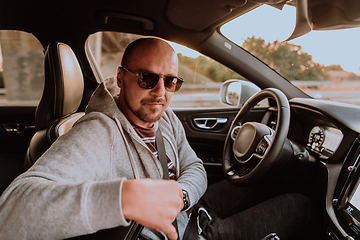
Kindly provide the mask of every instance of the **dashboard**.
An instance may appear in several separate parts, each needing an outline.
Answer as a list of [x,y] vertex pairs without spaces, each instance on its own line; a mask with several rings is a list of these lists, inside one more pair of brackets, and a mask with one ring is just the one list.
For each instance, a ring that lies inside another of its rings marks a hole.
[[319,162],[325,173],[322,178],[324,182],[324,199],[321,203],[325,205],[324,219],[326,235],[327,239],[360,239],[360,120],[360,107],[321,100],[305,99],[294,99],[290,101],[291,113],[291,120],[288,138],[304,146],[310,154]]
[[[316,158],[320,160],[327,160],[333,156],[342,142],[344,135],[342,131],[336,126],[332,120],[319,111],[302,106],[293,105],[291,108],[291,118],[288,138],[302,145]],[[275,130],[277,123],[277,112],[276,108],[270,108],[270,112],[265,116],[262,122],[274,130]]]
[[[299,160],[294,166],[292,160],[286,162],[286,170],[279,172],[270,176],[272,181],[279,179],[276,186],[284,186],[285,190],[302,193],[311,198],[321,212],[321,227],[326,237],[320,239],[360,239],[360,107],[329,101],[312,99],[294,98],[289,101],[290,107],[290,125],[287,138],[290,143],[290,147],[297,146],[301,152],[305,149],[310,156],[307,164]],[[261,122],[274,130],[277,126],[277,113],[276,104],[270,101],[267,106],[254,108],[251,121]],[[238,111],[234,111],[231,115],[225,115],[226,111],[220,116],[230,118],[229,125]],[[237,134],[239,127],[235,127],[231,135],[233,139]],[[208,152],[213,150],[205,147],[203,152]],[[214,160],[207,166],[214,166]],[[209,139],[216,136],[209,134]],[[199,115],[189,115],[192,118]],[[222,150],[216,149],[216,153]]]

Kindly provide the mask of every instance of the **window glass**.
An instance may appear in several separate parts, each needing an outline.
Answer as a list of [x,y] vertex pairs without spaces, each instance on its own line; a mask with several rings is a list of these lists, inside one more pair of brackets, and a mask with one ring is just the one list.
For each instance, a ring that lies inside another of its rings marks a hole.
[[[220,102],[219,97],[220,88],[223,82],[230,79],[245,79],[230,69],[207,57],[195,51],[175,43],[169,42],[177,53],[179,60],[179,71],[178,75],[185,80],[180,90],[174,94],[170,106],[173,108],[220,108],[229,106]],[[119,65],[125,48],[127,44],[141,36],[132,34],[109,32],[99,32],[90,36],[88,40],[88,56],[91,56],[95,61],[97,66],[101,73],[100,80],[115,77]]]
[[31,34],[19,31],[5,30],[0,30],[0,106],[36,106],[40,100],[43,88],[44,80],[44,60],[43,47],[35,37]]
[[[221,27],[221,33],[229,39],[250,52],[306,93],[315,98],[324,99],[355,104],[360,105],[360,100],[359,96],[360,90],[360,46],[359,42],[360,36],[360,28],[314,31],[294,39],[286,41],[291,35],[295,27],[296,13],[295,7],[287,5],[281,10],[267,5],[263,5],[227,23]],[[263,22],[259,19],[265,19]]]

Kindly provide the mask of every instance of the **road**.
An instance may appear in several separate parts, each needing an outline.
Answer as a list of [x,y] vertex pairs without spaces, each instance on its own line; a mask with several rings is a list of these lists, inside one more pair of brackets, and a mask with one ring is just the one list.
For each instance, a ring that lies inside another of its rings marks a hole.
[[[360,81],[352,81],[333,83],[335,82],[320,81],[301,81],[297,82],[292,82],[297,86],[303,90],[307,94],[317,99],[331,100],[358,105],[360,105]],[[205,107],[215,108],[222,107],[226,107],[227,105],[221,103],[219,99],[219,93],[215,91],[207,92],[202,91],[196,92],[182,93],[181,91],[174,94],[172,100],[170,107],[175,108],[182,108]]]

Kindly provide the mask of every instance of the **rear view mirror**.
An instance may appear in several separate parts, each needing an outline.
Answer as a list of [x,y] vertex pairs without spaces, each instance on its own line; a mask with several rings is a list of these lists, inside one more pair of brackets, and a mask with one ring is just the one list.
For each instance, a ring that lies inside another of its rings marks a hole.
[[220,101],[225,104],[232,106],[240,107],[253,95],[261,90],[259,87],[252,83],[247,81],[239,80],[235,79],[231,79],[224,82],[221,87],[220,92]]

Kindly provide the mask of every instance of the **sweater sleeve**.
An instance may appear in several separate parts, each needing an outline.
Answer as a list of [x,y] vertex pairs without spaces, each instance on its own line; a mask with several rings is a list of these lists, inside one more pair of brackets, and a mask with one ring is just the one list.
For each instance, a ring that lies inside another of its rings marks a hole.
[[112,146],[114,142],[113,132],[116,127],[110,118],[96,116],[96,114],[88,114],[66,134],[60,137],[29,170],[15,179],[0,197],[0,236],[6,236],[12,239],[62,239],[95,232],[101,229],[130,225],[123,215],[121,208],[121,192],[122,184],[125,178],[115,178],[111,177]]
[[189,144],[186,137],[185,131],[180,121],[170,108],[167,112],[171,123],[173,128],[176,145],[178,152],[180,171],[178,181],[182,189],[186,190],[188,192],[191,206],[197,203],[198,201],[205,192],[207,187],[207,177],[205,169],[202,160],[198,158],[196,154]]

